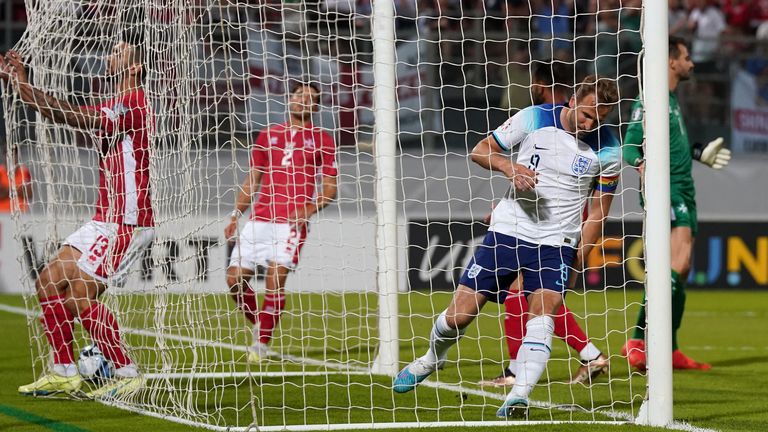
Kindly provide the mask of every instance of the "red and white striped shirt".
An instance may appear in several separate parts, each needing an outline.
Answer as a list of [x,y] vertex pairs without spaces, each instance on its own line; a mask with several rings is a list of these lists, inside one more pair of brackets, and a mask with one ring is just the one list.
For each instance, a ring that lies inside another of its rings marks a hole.
[[98,105],[85,108],[100,113],[100,124],[98,128],[101,136],[101,143],[97,149],[100,155],[99,166],[99,187],[95,214],[92,220],[145,227],[155,226],[151,201],[149,163],[149,130],[153,123],[150,117],[150,109],[141,88]]

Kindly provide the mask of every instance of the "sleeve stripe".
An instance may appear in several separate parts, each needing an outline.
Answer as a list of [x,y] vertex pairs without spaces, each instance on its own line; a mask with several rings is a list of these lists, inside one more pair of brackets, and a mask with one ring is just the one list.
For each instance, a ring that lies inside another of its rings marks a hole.
[[508,151],[511,149],[507,147],[507,146],[503,144],[501,139],[497,136],[496,132],[495,131],[491,133],[493,137],[496,142],[503,150]]

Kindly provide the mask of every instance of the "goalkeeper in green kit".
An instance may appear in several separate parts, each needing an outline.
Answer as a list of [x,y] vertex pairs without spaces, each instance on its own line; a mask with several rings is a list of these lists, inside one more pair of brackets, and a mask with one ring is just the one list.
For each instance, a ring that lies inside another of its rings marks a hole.
[[[688,80],[694,67],[684,40],[676,37],[669,37],[669,111],[671,222],[671,263],[673,368],[707,370],[711,368],[710,364],[696,362],[681,352],[678,346],[677,332],[681,324],[686,299],[685,286],[690,268],[694,241],[697,231],[697,219],[694,182],[692,176],[692,158],[697,160],[715,169],[720,169],[727,165],[731,157],[729,150],[722,148],[724,139],[718,138],[705,145],[697,144],[691,146],[678,102],[674,92],[680,82]],[[644,170],[643,144],[644,140],[644,109],[641,101],[637,100],[632,108],[631,119],[624,141],[623,158],[626,163],[637,168],[642,177]],[[630,365],[643,371],[646,365],[645,344],[646,312],[644,299],[633,335],[622,348],[622,355],[628,358]]]

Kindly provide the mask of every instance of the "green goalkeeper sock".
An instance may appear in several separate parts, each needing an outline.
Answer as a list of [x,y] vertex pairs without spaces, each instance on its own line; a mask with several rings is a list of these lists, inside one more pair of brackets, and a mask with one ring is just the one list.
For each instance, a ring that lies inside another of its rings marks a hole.
[[684,312],[686,297],[684,282],[680,280],[680,275],[673,270],[671,273],[672,275],[672,347],[673,351],[678,349],[678,342],[677,333],[679,328],[681,327],[682,319]]
[[633,332],[633,339],[645,339],[646,317],[646,296],[644,292],[642,303],[639,311],[637,320],[636,325]]

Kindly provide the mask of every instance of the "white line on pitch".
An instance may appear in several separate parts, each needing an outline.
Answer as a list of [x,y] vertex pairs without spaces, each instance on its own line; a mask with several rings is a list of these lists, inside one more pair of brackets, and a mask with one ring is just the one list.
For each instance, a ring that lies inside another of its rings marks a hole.
[[[150,373],[144,374],[144,377],[151,379],[198,379],[221,378],[225,379],[230,378],[253,378],[258,377],[269,378],[292,377],[304,377],[325,376],[338,374],[338,372],[332,371],[297,371],[275,372],[236,372],[204,372],[198,373],[194,372],[174,373]],[[344,372],[345,375],[371,375],[367,372]]]
[[[200,347],[212,347],[229,349],[239,352],[247,352],[247,347],[226,343],[199,339],[194,337],[171,334],[161,334],[147,330],[130,328],[126,327],[121,330],[126,333],[190,343]],[[290,355],[283,355],[270,351],[271,356],[294,362],[325,367],[331,369],[366,374],[370,374],[369,368],[347,365]],[[488,391],[464,387],[459,385],[443,383],[438,381],[426,380],[419,385],[460,393],[469,394],[495,400],[505,400],[505,395]],[[32,312],[26,310],[26,309],[0,304],[0,310],[31,316]],[[610,417],[623,419],[629,421],[633,419],[632,414],[613,412],[604,414]],[[542,402],[531,401],[532,405],[544,408],[563,409],[559,405]]]
[[[238,352],[247,352],[248,348],[244,346],[221,342],[212,341],[188,336],[178,335],[170,333],[158,333],[153,331],[130,328],[123,328],[124,333],[152,337],[158,339],[165,339],[190,343],[197,347],[206,348],[223,348]],[[323,367],[329,368],[341,371],[346,371],[369,372],[368,368],[340,363],[341,362],[324,361],[287,354],[283,354],[270,350],[267,353],[269,357],[278,358],[291,362]]]
[[[206,340],[185,336],[170,334],[161,334],[145,330],[129,328],[123,328],[124,332],[152,337],[194,343],[201,347],[210,347],[227,348],[236,351],[244,352],[248,349],[242,346]],[[283,359],[306,364],[321,366],[332,369],[351,372],[359,372],[363,374],[371,374],[367,368],[351,365],[346,365],[335,362],[330,362],[290,355],[286,355],[270,352],[272,354]],[[560,405],[543,402],[531,401],[531,405],[543,408],[571,411],[575,409],[580,412],[604,415],[611,418],[624,420],[626,422],[631,422],[635,419],[631,413],[612,410],[587,410],[577,407]],[[426,380],[419,385],[455,392],[470,394],[497,400],[504,400],[505,396],[495,393],[463,387],[459,385],[449,384]],[[715,430],[696,427],[683,422],[675,422],[670,428],[694,432],[716,432]],[[23,308],[16,307],[0,303],[0,310],[23,315],[30,317],[36,314]],[[175,421],[175,417],[167,416],[162,416],[170,421]],[[129,409],[133,411],[150,413],[152,412],[134,409]],[[115,404],[119,409],[124,407]]]
[[736,311],[732,312],[718,311],[713,311],[695,310],[690,312],[686,311],[685,315],[693,317],[730,317],[751,318],[755,318],[765,316],[767,312],[761,311]]
[[24,315],[28,317],[32,317],[38,315],[40,315],[27,310],[26,308],[17,307],[4,304],[0,303],[0,310],[11,313],[17,314]]
[[694,350],[705,351],[764,351],[768,351],[768,346],[714,346],[707,345],[703,346],[686,346],[684,349],[694,351]]
[[[248,348],[244,346],[196,338],[188,336],[179,335],[168,333],[159,333],[147,330],[126,327],[121,330],[128,334],[140,335],[151,337],[158,339],[165,339],[190,343],[202,348],[224,348],[239,352],[247,352]],[[281,354],[270,350],[268,353],[270,356],[293,362],[309,365],[319,366],[341,371],[369,373],[368,368],[335,362],[328,361],[324,361],[287,354]],[[23,308],[8,305],[0,303],[0,310],[30,317],[37,316],[38,314]]]

